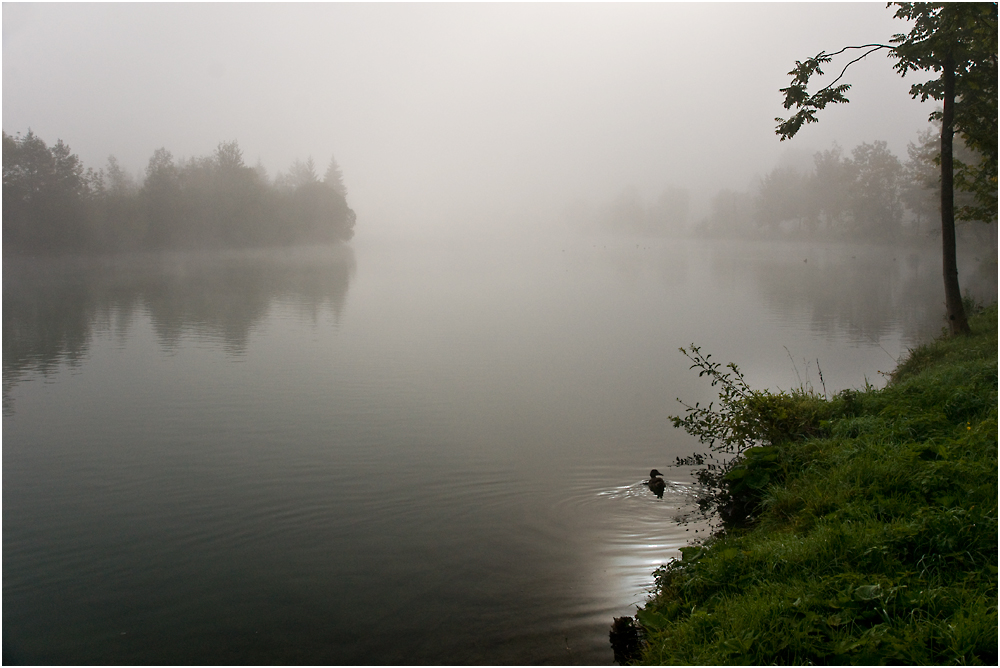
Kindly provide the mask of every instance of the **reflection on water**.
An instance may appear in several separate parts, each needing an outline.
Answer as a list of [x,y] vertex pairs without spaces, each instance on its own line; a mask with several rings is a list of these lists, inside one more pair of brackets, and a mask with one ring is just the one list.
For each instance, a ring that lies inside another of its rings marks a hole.
[[291,298],[298,308],[315,318],[320,309],[329,308],[338,320],[345,303],[351,275],[355,272],[355,257],[349,245],[318,248],[220,253],[180,253],[127,256],[115,259],[86,258],[52,259],[7,259],[4,263],[3,298],[3,414],[10,412],[9,390],[28,370],[48,374],[60,364],[77,365],[86,354],[94,330],[112,331],[124,338],[139,313],[149,318],[163,347],[174,348],[185,333],[219,338],[227,354],[238,355],[245,350],[247,338],[254,326],[262,321],[275,301]]
[[[858,342],[876,345],[887,336],[900,337],[910,346],[937,335],[944,324],[941,315],[944,311],[940,251],[933,247],[894,248],[890,246],[792,243],[737,245],[719,244],[712,256],[713,270],[733,281],[744,280],[749,276],[760,288],[769,309],[783,319],[796,318],[807,314],[811,329],[818,337],[835,337],[842,333]],[[996,262],[982,259],[967,249],[960,259],[962,291],[985,304],[997,299]]]
[[[691,471],[668,466],[698,445],[669,423],[679,396],[692,403],[713,398],[676,349],[694,341],[721,360],[737,361],[752,384],[787,386],[795,380],[788,357],[820,359],[830,391],[859,385],[941,324],[934,254],[886,256],[883,251],[849,247],[577,238],[522,244],[357,245],[358,263],[347,247],[273,254],[180,255],[109,262],[4,262],[4,662],[8,663],[611,663],[608,630],[612,617],[632,613],[652,584],[652,572],[705,527],[673,521],[691,511]],[[661,500],[642,484],[652,467],[664,472],[668,485]]]

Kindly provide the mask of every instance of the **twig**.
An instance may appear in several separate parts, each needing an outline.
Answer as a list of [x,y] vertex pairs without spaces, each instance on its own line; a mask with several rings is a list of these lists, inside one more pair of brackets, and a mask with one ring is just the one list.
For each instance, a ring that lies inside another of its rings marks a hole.
[[824,399],[828,398],[827,390],[825,384],[819,360],[820,359],[816,358],[817,363],[817,367],[820,381],[824,391]]
[[793,365],[793,368],[796,374],[799,384],[799,389],[804,389],[803,383],[795,362],[787,346],[783,346],[789,358]]

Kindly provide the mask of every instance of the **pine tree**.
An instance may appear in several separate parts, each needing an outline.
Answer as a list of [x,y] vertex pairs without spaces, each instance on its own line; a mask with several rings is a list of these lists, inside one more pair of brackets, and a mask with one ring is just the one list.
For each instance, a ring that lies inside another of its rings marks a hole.
[[330,162],[324,176],[324,183],[329,187],[346,199],[346,187],[343,182],[343,176],[340,168],[334,156],[331,156]]

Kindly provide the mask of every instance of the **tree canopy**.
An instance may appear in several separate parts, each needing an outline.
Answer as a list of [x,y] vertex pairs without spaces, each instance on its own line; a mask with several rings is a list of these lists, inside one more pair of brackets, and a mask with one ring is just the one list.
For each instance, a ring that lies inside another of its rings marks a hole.
[[30,130],[25,136],[3,134],[3,237],[5,254],[43,254],[73,252],[115,252],[193,248],[225,248],[344,241],[352,238],[355,216],[336,184],[329,185],[318,180],[312,160],[294,162],[289,172],[270,183],[262,167],[247,167],[237,141],[222,141],[212,155],[177,161],[166,148],[157,149],[149,159],[141,184],[131,177],[112,156],[103,170],[87,169],[62,140],[50,147]]
[[[956,184],[963,190],[976,193],[976,203],[963,206],[956,212],[960,219],[989,221],[997,217],[997,3],[889,3],[898,7],[894,18],[915,21],[909,34],[895,34],[888,44],[871,44],[848,46],[831,53],[823,51],[811,58],[796,62],[790,86],[779,90],[785,96],[783,107],[797,110],[787,119],[777,118],[776,132],[782,141],[793,138],[803,126],[818,121],[815,113],[830,104],[847,103],[851,83],[839,83],[849,67],[871,53],[885,49],[896,62],[893,68],[902,75],[916,71],[928,71],[937,74],[932,79],[911,85],[910,94],[914,99],[944,101],[944,84],[942,71],[950,59],[955,72],[955,103],[954,130],[960,134],[965,145],[979,156],[975,163],[956,162]],[[807,87],[813,75],[824,75],[822,67],[841,54],[863,52],[846,63],[836,79],[815,93],[809,93]],[[937,109],[930,114],[930,120],[941,121],[944,111]]]
[[[914,22],[909,33],[895,35],[888,44],[869,44],[847,47],[831,53],[822,51],[813,58],[798,62],[790,72],[791,84],[782,90],[785,109],[797,109],[788,119],[777,118],[776,134],[783,140],[793,138],[803,126],[817,121],[816,112],[831,104],[846,103],[850,84],[839,83],[850,66],[871,53],[885,49],[896,62],[893,68],[902,75],[917,71],[934,72],[933,78],[911,85],[910,94],[914,99],[941,101],[943,106],[931,114],[931,119],[941,121],[940,165],[941,169],[941,219],[944,280],[947,312],[953,333],[969,333],[959,288],[955,244],[955,218],[971,220],[996,220],[997,210],[997,3],[890,3],[897,6],[895,18]],[[847,63],[835,80],[815,93],[808,93],[807,86],[813,75],[823,74],[821,68],[840,54],[864,52]],[[955,132],[979,158],[968,163],[954,160],[953,140]],[[954,191],[955,186],[974,195],[974,203],[955,207]]]

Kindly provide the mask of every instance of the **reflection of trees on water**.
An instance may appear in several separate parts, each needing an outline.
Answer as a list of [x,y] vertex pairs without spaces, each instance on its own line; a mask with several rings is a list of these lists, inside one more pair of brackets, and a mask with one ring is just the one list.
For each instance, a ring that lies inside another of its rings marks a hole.
[[[761,243],[735,250],[725,246],[713,254],[713,267],[718,276],[730,274],[737,280],[752,277],[769,309],[782,315],[783,319],[794,319],[808,312],[812,330],[823,337],[847,336],[854,340],[878,344],[884,336],[899,332],[907,346],[928,340],[941,331],[944,313],[940,250],[933,248],[906,248],[872,245],[810,244],[801,243],[773,244]],[[986,266],[971,255],[961,259],[963,289],[979,300],[989,302],[996,300],[996,265]]]
[[267,314],[272,304],[279,300],[293,305],[315,322],[325,308],[339,321],[355,266],[353,250],[343,245],[305,249],[250,252],[194,253],[131,256],[112,259],[77,258],[71,259],[5,260],[3,271],[3,402],[5,415],[9,410],[9,392],[27,372],[51,373],[61,364],[77,365],[86,354],[94,332],[111,331],[124,335],[138,314],[147,313],[162,346],[175,349],[183,335],[191,333],[220,339],[226,352],[239,354],[245,351],[250,332]]

